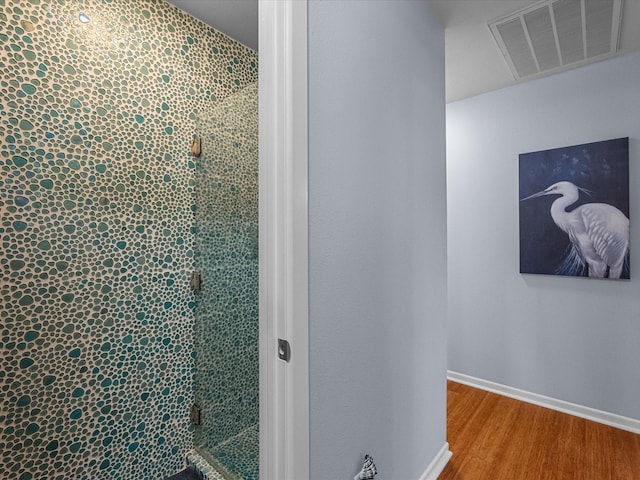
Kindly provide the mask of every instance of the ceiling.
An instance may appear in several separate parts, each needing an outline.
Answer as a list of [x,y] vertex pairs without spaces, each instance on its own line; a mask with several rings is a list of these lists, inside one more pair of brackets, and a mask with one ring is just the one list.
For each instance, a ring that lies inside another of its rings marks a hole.
[[[530,0],[428,0],[434,14],[445,28],[446,58],[446,73],[447,103],[512,85],[516,82],[493,38],[487,22],[535,3]],[[623,18],[620,39],[620,54],[640,49],[640,0],[626,0],[623,5]],[[602,0],[587,0],[597,2]]]
[[[515,80],[488,27],[490,21],[519,9],[535,4],[539,0],[426,0],[436,17],[445,28],[446,50],[446,91],[447,103],[516,84]],[[258,0],[170,0],[170,2],[240,42],[257,51],[258,47],[257,25],[258,21]],[[623,5],[623,17],[620,38],[620,54],[640,50],[640,0],[626,0]],[[606,0],[585,0],[589,2],[600,2]]]
[[256,51],[258,50],[258,0],[167,0],[172,4],[199,19],[230,37]]

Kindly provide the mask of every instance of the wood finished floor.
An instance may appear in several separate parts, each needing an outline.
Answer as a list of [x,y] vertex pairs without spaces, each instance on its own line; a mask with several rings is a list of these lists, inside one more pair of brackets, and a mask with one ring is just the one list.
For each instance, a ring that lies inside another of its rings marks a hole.
[[453,382],[448,382],[448,439],[453,456],[438,480],[640,480],[640,436],[632,433]]

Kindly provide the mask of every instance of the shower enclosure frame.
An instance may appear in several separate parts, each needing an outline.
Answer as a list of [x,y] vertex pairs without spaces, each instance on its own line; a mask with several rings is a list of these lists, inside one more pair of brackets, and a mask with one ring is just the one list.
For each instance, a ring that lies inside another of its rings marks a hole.
[[[291,480],[309,478],[309,375],[308,352],[308,166],[307,89],[307,0],[260,0],[259,8],[259,212],[259,302],[260,480]],[[286,362],[278,358],[277,339],[287,340],[291,346],[291,359]]]

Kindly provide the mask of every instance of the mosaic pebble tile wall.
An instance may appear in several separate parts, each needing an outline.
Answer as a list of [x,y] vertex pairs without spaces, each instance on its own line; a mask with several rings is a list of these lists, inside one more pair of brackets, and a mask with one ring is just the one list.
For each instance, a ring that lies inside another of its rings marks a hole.
[[[198,230],[196,238],[196,267],[202,274],[202,289],[197,295],[195,334],[196,365],[195,386],[195,401],[202,409],[202,425],[195,429],[195,443],[212,457],[221,470],[240,475],[246,480],[258,478],[258,349],[258,87],[254,84],[220,102],[210,111],[203,112],[199,117],[198,130],[203,140],[202,156],[198,159],[196,173],[196,223]],[[248,439],[241,443],[237,441],[244,431]],[[226,446],[237,445],[233,450]]]
[[[0,302],[0,356],[0,477],[21,480],[48,479],[157,480],[176,472],[183,465],[186,452],[193,446],[193,431],[188,422],[188,408],[193,398],[195,297],[189,288],[189,274],[194,267],[194,192],[196,167],[189,155],[189,142],[195,130],[197,114],[257,81],[257,54],[160,0],[0,0]],[[78,20],[80,11],[91,20],[88,24]]]

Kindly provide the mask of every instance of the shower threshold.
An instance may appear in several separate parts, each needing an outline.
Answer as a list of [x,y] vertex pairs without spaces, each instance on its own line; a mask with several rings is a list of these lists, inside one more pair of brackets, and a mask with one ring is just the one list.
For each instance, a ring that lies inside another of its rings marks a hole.
[[207,459],[198,448],[195,448],[186,455],[187,464],[195,468],[202,476],[203,480],[230,480],[221,474],[212,464],[213,462]]
[[205,448],[197,447],[187,455],[187,463],[195,467],[203,476],[203,480],[259,480],[259,456],[258,425],[255,424],[233,437],[209,450]]

